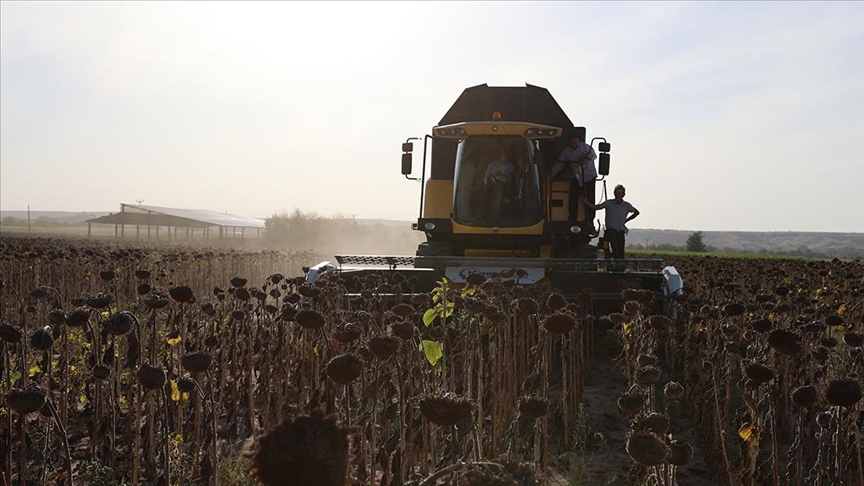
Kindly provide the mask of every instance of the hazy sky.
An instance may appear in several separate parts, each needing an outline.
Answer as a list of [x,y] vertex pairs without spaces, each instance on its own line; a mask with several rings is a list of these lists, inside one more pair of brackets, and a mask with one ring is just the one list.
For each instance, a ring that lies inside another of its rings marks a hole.
[[410,220],[417,217],[420,186],[400,176],[400,145],[407,137],[427,134],[466,87],[487,83],[493,86],[539,85],[548,89],[576,124],[587,126],[589,136],[605,136],[612,144],[610,187],[623,182],[631,202],[642,211],[633,227],[697,230],[810,231],[864,232],[864,2],[662,2],[398,3],[0,2],[0,210],[117,211],[120,202],[215,210],[260,217],[295,208],[331,215]]

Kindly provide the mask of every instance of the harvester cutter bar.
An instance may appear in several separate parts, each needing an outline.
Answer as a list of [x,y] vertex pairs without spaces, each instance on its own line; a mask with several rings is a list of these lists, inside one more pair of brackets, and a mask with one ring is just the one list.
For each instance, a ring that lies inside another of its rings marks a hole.
[[[365,275],[398,272],[405,277],[412,277],[416,280],[411,292],[427,292],[432,290],[441,276],[447,274],[448,269],[461,269],[458,276],[475,270],[485,273],[495,269],[503,274],[506,270],[524,268],[528,274],[526,278],[516,277],[529,284],[530,276],[538,273],[569,300],[577,299],[585,288],[591,288],[595,311],[617,311],[623,302],[621,289],[627,287],[653,290],[659,297],[665,293],[665,274],[671,267],[663,268],[662,260],[638,259],[621,260],[460,257],[424,257],[377,255],[336,255],[337,267],[326,261],[310,270],[310,281],[316,280],[319,274],[338,272],[345,280],[349,298],[358,295],[359,289],[358,283]],[[388,295],[388,302],[394,303],[410,294]]]
[[337,262],[342,265],[385,266],[391,268],[420,268],[443,269],[449,267],[493,267],[509,269],[514,268],[543,268],[549,271],[577,271],[581,272],[590,271],[611,271],[660,272],[663,268],[663,261],[658,259],[635,259],[617,260],[595,259],[565,259],[474,257],[454,257],[448,256],[434,257],[393,256],[383,255],[335,255]]

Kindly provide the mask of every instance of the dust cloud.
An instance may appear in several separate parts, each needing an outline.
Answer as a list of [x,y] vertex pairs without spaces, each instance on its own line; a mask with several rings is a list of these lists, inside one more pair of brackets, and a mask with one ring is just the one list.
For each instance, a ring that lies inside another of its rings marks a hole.
[[291,214],[275,215],[268,219],[263,239],[268,247],[294,251],[307,251],[330,258],[337,254],[389,255],[414,255],[419,243],[425,240],[425,234],[412,230],[409,222],[402,222],[375,220],[358,220],[340,216],[325,218],[296,211]]

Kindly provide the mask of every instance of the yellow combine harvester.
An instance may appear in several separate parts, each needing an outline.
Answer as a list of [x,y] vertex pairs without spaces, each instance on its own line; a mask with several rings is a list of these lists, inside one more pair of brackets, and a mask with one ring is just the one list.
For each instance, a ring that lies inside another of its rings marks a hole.
[[402,172],[406,178],[421,182],[419,218],[411,227],[426,234],[426,241],[419,245],[416,256],[388,256],[336,255],[338,265],[326,261],[310,269],[308,280],[313,281],[323,274],[339,271],[350,288],[351,278],[372,272],[395,271],[418,278],[417,291],[429,291],[442,276],[455,283],[464,282],[469,273],[511,274],[522,283],[547,282],[568,296],[575,296],[588,286],[593,290],[595,302],[618,303],[622,286],[650,289],[663,296],[682,290],[682,281],[673,267],[661,268],[661,261],[630,259],[618,261],[598,257],[598,246],[590,243],[598,235],[589,211],[581,201],[570,201],[570,181],[552,179],[551,168],[573,133],[599,151],[598,181],[587,183],[593,185],[602,182],[605,196],[605,176],[609,174],[611,146],[602,136],[587,140],[585,127],[575,126],[546,89],[530,85],[523,87],[490,87],[485,84],[466,89],[422,143],[422,164],[419,177],[413,178],[414,137],[402,145]]

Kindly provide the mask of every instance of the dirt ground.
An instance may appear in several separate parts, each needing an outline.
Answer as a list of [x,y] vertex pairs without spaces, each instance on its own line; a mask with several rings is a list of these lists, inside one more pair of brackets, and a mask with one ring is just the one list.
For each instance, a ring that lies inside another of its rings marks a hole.
[[[628,419],[617,409],[617,399],[627,388],[626,379],[615,360],[621,350],[613,331],[597,335],[596,355],[588,361],[585,378],[583,400],[586,415],[584,432],[586,439],[581,454],[571,456],[569,463],[570,472],[565,472],[561,466],[558,471],[550,480],[551,485],[605,486],[628,485],[627,477],[633,463],[625,448]],[[688,441],[694,447],[694,456],[690,465],[678,469],[676,477],[680,486],[713,486],[718,484],[709,477],[709,473],[705,466],[705,459],[693,434],[693,425],[684,406],[678,405],[671,408],[672,425],[670,431],[676,439]],[[665,375],[658,385],[658,390],[673,377]]]

